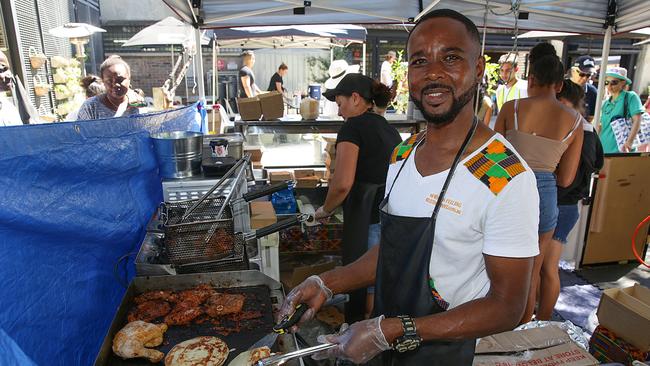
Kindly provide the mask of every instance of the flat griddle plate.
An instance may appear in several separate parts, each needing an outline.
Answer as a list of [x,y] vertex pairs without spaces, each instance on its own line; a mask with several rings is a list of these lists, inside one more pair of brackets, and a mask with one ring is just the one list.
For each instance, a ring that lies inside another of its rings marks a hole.
[[[240,353],[247,350],[252,344],[270,332],[274,323],[272,309],[270,291],[267,286],[249,286],[235,288],[217,289],[218,292],[241,294],[247,297],[242,311],[258,311],[262,313],[262,318],[240,321],[241,331],[223,335],[210,320],[202,324],[192,324],[188,326],[172,326],[165,332],[163,344],[155,349],[167,354],[173,346],[183,341],[200,336],[215,336],[225,341],[231,351],[225,365],[233,359]],[[111,352],[107,365],[123,366],[155,365],[144,358],[123,360]],[[237,324],[230,320],[222,320],[218,326],[227,329],[233,329]],[[152,323],[160,323],[163,319],[156,319]],[[129,309],[133,306],[133,302],[129,302]],[[123,319],[123,326],[128,322]],[[164,365],[164,361],[156,365]]]

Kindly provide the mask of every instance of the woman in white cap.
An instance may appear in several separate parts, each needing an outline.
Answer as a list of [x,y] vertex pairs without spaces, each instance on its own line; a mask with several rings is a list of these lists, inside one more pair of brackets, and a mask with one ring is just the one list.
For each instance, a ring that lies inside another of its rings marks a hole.
[[[373,246],[379,244],[380,233],[379,214],[379,205],[384,196],[385,183],[391,155],[395,147],[402,141],[396,129],[387,122],[385,118],[374,111],[375,104],[387,101],[390,94],[388,87],[366,76],[356,73],[352,73],[343,77],[335,88],[328,89],[323,95],[330,101],[335,101],[339,108],[339,114],[346,120],[337,134],[335,172],[330,182],[325,202],[315,213],[315,218],[325,222],[338,206],[343,206],[344,219],[343,236],[343,265],[354,262]],[[350,302],[346,306],[346,322],[352,322],[364,319],[366,314],[370,312],[371,298],[367,298],[364,289],[351,294]]]
[[[334,60],[330,65],[328,71],[329,77],[324,84],[325,90],[330,90],[335,88],[345,75],[352,73],[358,73],[361,65],[350,65],[344,60]],[[325,100],[323,107],[323,115],[330,116],[338,116],[338,106],[332,101]]]
[[[627,76],[627,69],[620,67],[615,67],[607,69],[605,84],[610,97],[603,102],[600,123],[600,137],[604,153],[609,153],[628,152],[632,151],[632,145],[640,127],[641,116],[645,110],[638,95],[634,91],[625,91],[625,86],[633,84]],[[631,119],[632,124],[628,137],[619,148],[611,122],[620,118],[626,118]]]

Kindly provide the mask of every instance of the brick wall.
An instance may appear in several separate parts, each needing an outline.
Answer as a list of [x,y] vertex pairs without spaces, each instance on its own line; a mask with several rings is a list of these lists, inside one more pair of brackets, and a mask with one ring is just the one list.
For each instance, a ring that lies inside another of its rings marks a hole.
[[[139,88],[143,90],[147,96],[153,96],[152,88],[157,87],[161,87],[167,78],[172,69],[171,60],[171,56],[138,56],[122,55],[122,58],[130,65],[131,71],[131,84],[133,88]],[[184,95],[184,80],[177,90],[177,95]]]

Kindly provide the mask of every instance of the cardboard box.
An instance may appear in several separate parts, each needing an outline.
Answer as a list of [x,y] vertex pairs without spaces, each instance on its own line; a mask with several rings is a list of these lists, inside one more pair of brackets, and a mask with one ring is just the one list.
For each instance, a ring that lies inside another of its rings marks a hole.
[[328,262],[317,264],[304,266],[294,267],[291,272],[283,272],[281,275],[281,279],[282,283],[286,286],[284,290],[288,290],[296,286],[312,275],[317,275],[335,268],[336,264],[334,261],[328,261]]
[[252,98],[237,98],[237,102],[239,113],[241,117],[241,120],[246,121],[259,120],[262,115],[262,109],[260,101],[257,96]]
[[254,201],[249,203],[250,209],[251,229],[258,229],[266,226],[271,225],[277,222],[277,217],[271,201]]
[[277,91],[273,91],[271,92],[258,95],[259,100],[261,105],[261,109],[264,120],[273,120],[278,119],[284,116],[284,102],[283,97],[281,93]]
[[571,340],[567,333],[554,325],[545,327],[506,332],[482,338],[476,348],[473,366],[554,366],[558,365],[585,366],[599,365],[598,361],[578,345]]
[[292,173],[288,171],[271,171],[273,172],[269,172],[268,176],[271,183],[276,183],[294,179]]
[[641,351],[650,351],[650,289],[637,284],[634,286],[622,289],[616,289],[616,288],[604,290],[600,302],[597,312],[598,319],[600,324],[614,333],[622,339],[633,345]]
[[251,147],[245,146],[244,149],[244,153],[250,153],[251,155],[251,161],[260,161],[262,160],[263,152],[261,148],[262,147]]
[[313,169],[295,169],[294,171],[294,175],[296,179],[315,176],[315,170]]
[[315,176],[309,176],[307,177],[297,178],[296,181],[297,181],[296,188],[314,188],[318,187],[320,180],[321,179]]

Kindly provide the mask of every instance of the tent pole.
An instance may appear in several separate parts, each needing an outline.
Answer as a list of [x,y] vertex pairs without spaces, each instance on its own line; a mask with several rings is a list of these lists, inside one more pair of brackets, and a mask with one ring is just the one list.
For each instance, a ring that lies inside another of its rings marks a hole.
[[217,63],[217,46],[216,35],[213,40],[213,45],[212,66],[213,70],[212,75],[212,92],[213,104],[217,104],[217,98],[219,97],[217,87],[218,74]]
[[365,75],[366,75],[366,43],[365,41],[362,45],[362,74]]
[[199,100],[204,102],[204,104],[206,100],[205,95],[205,83],[203,69],[203,58],[201,41],[202,37],[201,31],[199,28],[195,28],[195,36],[196,58],[196,69],[195,80],[197,80],[198,90],[199,96]]
[[330,46],[330,65],[334,60],[334,56],[333,47]]
[[603,46],[601,58],[601,63],[599,75],[599,79],[597,97],[595,106],[595,110],[593,123],[596,127],[597,131],[600,132],[600,119],[602,102],[604,98],[605,87],[606,71],[608,63],[608,59],[610,50],[611,39],[613,28],[612,24],[607,27],[603,43]]

